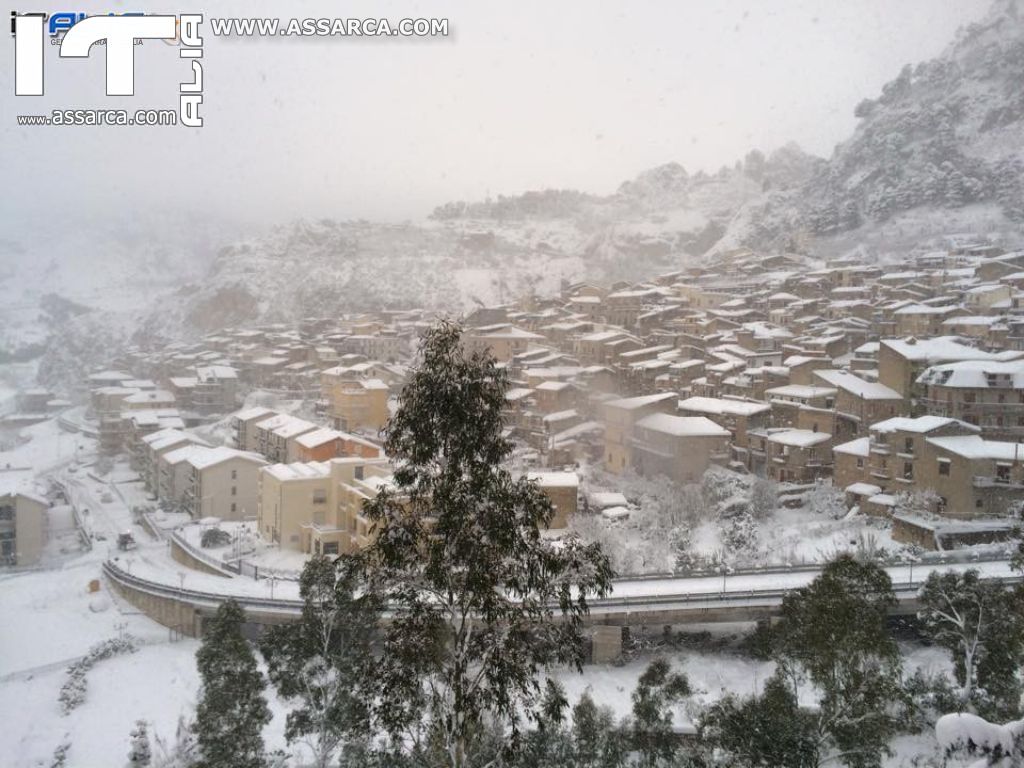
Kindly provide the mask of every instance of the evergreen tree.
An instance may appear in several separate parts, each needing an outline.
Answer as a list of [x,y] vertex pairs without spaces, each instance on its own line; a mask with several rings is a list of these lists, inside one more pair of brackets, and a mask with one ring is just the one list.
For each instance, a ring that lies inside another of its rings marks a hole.
[[572,746],[565,724],[565,714],[568,704],[564,689],[557,681],[549,678],[546,682],[543,698],[539,709],[535,728],[525,735],[521,751],[516,757],[516,765],[526,768],[561,768],[571,765],[573,760]]
[[516,480],[501,466],[511,454],[511,444],[502,436],[507,376],[490,355],[463,349],[460,326],[445,320],[425,333],[421,348],[422,361],[401,393],[398,410],[385,429],[385,451],[396,461],[393,483],[365,505],[364,512],[374,523],[375,542],[361,554],[368,584],[392,609],[379,670],[376,713],[384,730],[395,736],[426,720],[436,730],[446,764],[454,768],[470,765],[471,742],[488,717],[500,725],[506,755],[516,750],[522,717],[535,717],[541,700],[539,673],[549,663],[582,663],[582,624],[590,595],[607,593],[612,569],[597,545],[584,545],[573,537],[557,547],[542,539],[539,528],[550,520],[554,508],[537,486],[525,477]]
[[951,652],[957,681],[960,686],[961,706],[969,710],[977,710],[987,717],[1006,719],[1018,716],[1021,686],[1016,674],[1024,659],[1024,618],[1019,597],[997,582],[981,580],[977,570],[972,569],[961,573],[951,571],[931,573],[921,591],[922,610],[919,614],[924,629],[934,642]]
[[128,765],[132,768],[140,768],[151,764],[152,756],[152,752],[148,734],[148,729],[146,721],[138,719],[131,733],[131,740],[128,758]]
[[625,764],[627,750],[625,740],[617,727],[611,710],[607,707],[599,707],[588,692],[584,692],[573,709],[571,734],[573,760],[572,765],[576,768],[617,768]]
[[257,661],[241,630],[245,613],[233,599],[220,606],[204,637],[202,646],[196,656],[202,684],[195,725],[199,755],[198,768],[264,768],[265,762],[262,728],[270,721],[270,714],[264,697],[265,681],[257,666]]
[[672,671],[670,664],[664,659],[660,658],[651,662],[642,674],[632,695],[633,732],[633,746],[639,752],[642,766],[668,765],[675,755],[678,744],[673,728],[673,707],[692,692],[685,674]]
[[822,573],[808,586],[784,596],[776,646],[780,665],[793,685],[806,676],[820,693],[817,728],[822,750],[831,749],[831,756],[854,768],[873,768],[880,765],[882,755],[888,751],[888,742],[896,727],[891,709],[899,694],[900,659],[897,648],[886,627],[886,614],[895,601],[890,578],[881,568],[869,563],[862,563],[844,555],[826,565]]
[[357,580],[349,559],[344,557],[334,561],[318,555],[307,561],[300,578],[300,594],[304,602],[301,621],[269,629],[261,640],[261,649],[268,666],[268,675],[281,697],[294,703],[295,707],[288,713],[285,734],[289,742],[300,738],[311,748],[316,768],[326,768],[349,734],[362,734],[367,730],[368,712],[361,689],[372,663],[370,646],[379,613],[370,598],[357,596]]
[[819,758],[816,722],[813,714],[799,708],[796,697],[783,678],[777,674],[768,680],[762,694],[742,701],[730,696],[714,704],[701,721],[700,738],[716,755],[718,764],[745,768],[774,768],[778,766],[789,768],[813,768],[818,765]]

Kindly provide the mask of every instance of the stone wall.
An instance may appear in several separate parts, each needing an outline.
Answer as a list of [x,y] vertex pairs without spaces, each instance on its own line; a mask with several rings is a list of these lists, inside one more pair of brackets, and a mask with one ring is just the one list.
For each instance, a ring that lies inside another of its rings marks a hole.
[[232,578],[230,574],[196,557],[190,552],[176,539],[172,536],[170,540],[170,552],[172,559],[191,569],[210,574],[226,578]]

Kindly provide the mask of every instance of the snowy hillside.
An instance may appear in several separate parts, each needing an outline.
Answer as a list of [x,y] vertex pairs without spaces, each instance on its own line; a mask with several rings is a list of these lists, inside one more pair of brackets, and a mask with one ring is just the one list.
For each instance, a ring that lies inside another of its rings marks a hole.
[[438,207],[425,224],[386,224],[363,221],[298,221],[221,248],[205,272],[164,297],[136,337],[141,343],[244,323],[277,322],[382,308],[421,307],[459,312],[480,304],[504,303],[529,294],[549,294],[557,290],[562,280],[640,278],[678,266],[681,259],[701,254],[721,235],[725,224],[746,202],[760,197],[764,188],[787,188],[806,180],[820,161],[789,145],[767,157],[752,151],[745,160],[712,176],[701,173],[690,176],[680,165],[670,164],[646,171],[605,198],[572,191],[549,190],[477,203],[451,203]]
[[670,163],[647,170],[606,196],[570,190],[544,190],[480,201],[444,203],[423,223],[387,224],[358,221],[299,221],[239,239],[233,229],[172,217],[146,222],[109,221],[83,229],[32,229],[32,235],[0,241],[0,281],[21,298],[0,316],[0,350],[10,359],[28,359],[46,345],[40,377],[53,382],[85,358],[93,363],[121,339],[150,345],[226,326],[281,321],[390,307],[418,307],[454,311],[555,291],[562,280],[638,280],[685,265],[689,261],[740,246],[800,252],[826,257],[857,251],[869,259],[893,260],[932,237],[952,232],[983,233],[1011,248],[1024,242],[1024,38],[1024,0],[998,0],[984,20],[965,29],[939,58],[904,68],[881,92],[857,105],[858,128],[825,162],[790,144],[766,156],[756,149],[734,165],[710,175]]
[[0,239],[0,286],[12,300],[0,308],[0,363],[39,363],[42,382],[55,382],[69,363],[76,370],[104,359],[125,343],[160,298],[177,290],[186,281],[196,279],[207,271],[216,242],[233,235],[234,225],[198,214],[160,212],[138,219],[115,213],[98,217],[71,212],[58,219],[19,222]]
[[[852,137],[838,146],[829,162],[821,166],[807,184],[790,192],[778,192],[745,208],[735,219],[716,250],[745,245],[832,251],[842,232],[871,233],[889,221],[920,221],[934,211],[960,211],[972,205],[985,216],[974,228],[1020,233],[1024,216],[1024,97],[1019,87],[1024,77],[1024,10],[1019,0],[997,0],[983,21],[963,29],[940,58],[905,67],[876,97],[864,99],[854,110],[860,121]],[[949,227],[937,215],[938,227]]]

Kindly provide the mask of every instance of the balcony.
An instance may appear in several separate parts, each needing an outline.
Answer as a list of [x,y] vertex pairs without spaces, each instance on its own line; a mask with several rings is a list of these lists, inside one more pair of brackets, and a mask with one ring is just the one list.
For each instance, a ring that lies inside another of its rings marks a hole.
[[1020,490],[1024,489],[1024,485],[1020,483],[1014,482],[1009,477],[991,476],[976,476],[972,477],[972,485],[976,488],[1003,488],[1016,490]]

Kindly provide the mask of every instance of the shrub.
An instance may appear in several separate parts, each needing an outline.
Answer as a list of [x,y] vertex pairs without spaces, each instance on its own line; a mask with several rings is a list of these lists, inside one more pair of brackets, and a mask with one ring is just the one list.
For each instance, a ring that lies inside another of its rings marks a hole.
[[202,548],[213,548],[225,546],[231,543],[232,539],[231,535],[227,532],[218,528],[210,528],[203,532],[201,538],[201,544]]
[[72,663],[67,669],[67,678],[60,691],[59,700],[63,714],[67,715],[84,701],[87,688],[87,673],[97,662],[119,655],[136,652],[137,648],[137,642],[132,636],[126,636],[109,639],[93,646],[86,655]]

